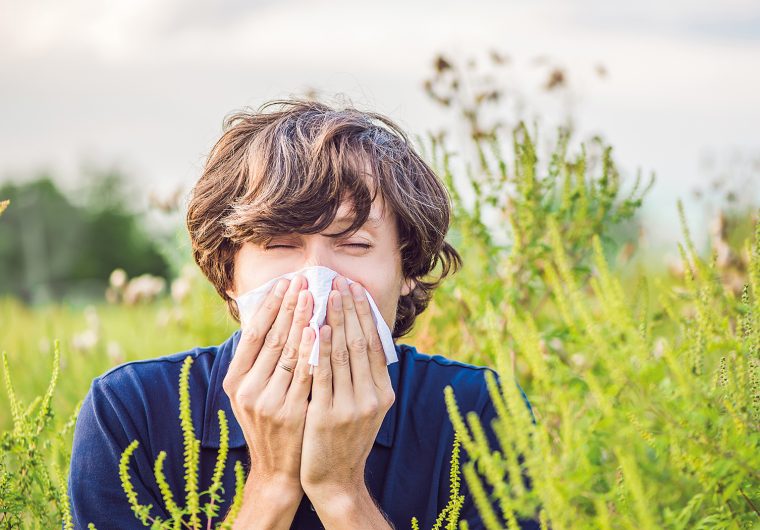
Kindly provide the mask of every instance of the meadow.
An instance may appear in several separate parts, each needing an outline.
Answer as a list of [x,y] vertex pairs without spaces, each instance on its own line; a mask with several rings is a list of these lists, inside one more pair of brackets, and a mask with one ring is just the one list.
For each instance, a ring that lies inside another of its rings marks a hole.
[[[463,184],[454,180],[450,151],[440,137],[425,139],[425,157],[446,181],[452,197],[454,217],[448,239],[466,260],[463,269],[443,284],[411,334],[398,341],[416,345],[419,350],[497,369],[501,385],[490,378],[489,389],[500,418],[492,424],[501,447],[489,448],[476,416],[458,408],[452,391],[443,394],[458,438],[452,453],[454,471],[469,485],[487,528],[518,528],[518,518],[535,518],[545,528],[737,528],[760,528],[760,230],[756,211],[732,212],[723,238],[714,240],[709,254],[700,256],[687,229],[682,204],[678,204],[684,226],[678,264],[670,270],[661,263],[637,260],[635,218],[651,184],[631,183],[625,191],[609,145],[598,139],[571,151],[568,134],[560,131],[548,156],[540,155],[536,138],[520,123],[507,139],[486,133],[471,136],[477,157]],[[122,362],[182,351],[192,346],[218,344],[237,328],[208,282],[189,261],[170,286],[148,277],[130,279],[116,270],[102,301],[83,308],[57,303],[31,309],[11,297],[0,301],[0,338],[6,391],[0,394],[0,528],[54,528],[66,522],[65,477],[76,410],[94,377]],[[452,486],[452,500],[443,510],[437,527],[468,528],[457,516],[462,497]],[[503,382],[517,380],[530,400],[537,420],[533,424],[515,386]],[[179,499],[176,519],[154,527],[178,527],[177,520],[190,515]]]

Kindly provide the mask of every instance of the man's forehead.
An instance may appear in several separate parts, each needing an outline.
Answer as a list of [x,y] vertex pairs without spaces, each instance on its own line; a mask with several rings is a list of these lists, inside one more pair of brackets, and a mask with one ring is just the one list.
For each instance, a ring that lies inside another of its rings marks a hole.
[[[385,220],[385,212],[384,212],[382,199],[378,197],[372,204],[370,212],[365,225],[376,227],[381,226]],[[354,217],[351,213],[349,203],[343,202],[337,211],[333,224],[350,224]]]

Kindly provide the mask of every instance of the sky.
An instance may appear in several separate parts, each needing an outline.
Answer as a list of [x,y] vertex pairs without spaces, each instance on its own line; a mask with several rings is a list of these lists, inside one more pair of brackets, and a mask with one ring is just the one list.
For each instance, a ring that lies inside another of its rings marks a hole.
[[[454,121],[423,92],[422,81],[432,73],[432,60],[439,52],[462,62],[469,57],[485,58],[492,48],[512,58],[506,82],[546,120],[547,135],[569,101],[580,138],[600,133],[610,144],[623,176],[631,183],[636,173],[655,174],[657,181],[645,204],[647,243],[676,251],[674,244],[680,237],[675,199],[690,201],[690,189],[706,189],[713,175],[760,157],[760,3],[753,0],[689,0],[621,2],[583,0],[429,1],[297,1],[237,0],[182,2],[175,0],[100,2],[89,0],[0,0],[0,182],[27,179],[46,169],[65,186],[73,186],[84,167],[120,167],[138,188],[164,197],[177,188],[189,190],[201,172],[205,156],[222,131],[223,117],[234,110],[314,89],[329,98],[338,94],[360,107],[387,114],[413,135],[451,125]],[[562,99],[541,94],[547,71],[536,66],[538,56],[568,71],[569,87]],[[691,231],[706,233],[707,221],[696,204],[688,204]],[[741,184],[741,199],[757,203],[760,194],[755,181]],[[601,63],[608,73],[601,78],[594,69]]]

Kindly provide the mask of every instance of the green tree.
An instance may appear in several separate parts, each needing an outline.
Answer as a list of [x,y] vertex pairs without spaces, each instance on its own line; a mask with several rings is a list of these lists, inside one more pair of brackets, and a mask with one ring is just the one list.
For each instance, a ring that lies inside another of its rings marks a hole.
[[146,273],[166,277],[169,273],[169,267],[156,245],[143,228],[138,214],[128,207],[122,184],[123,177],[117,172],[107,172],[99,176],[82,204],[78,204],[60,190],[49,175],[41,175],[35,180],[20,184],[7,184],[0,188],[0,196],[9,199],[13,206],[6,211],[0,224],[0,294],[10,294],[30,303],[64,298],[101,298],[109,276],[116,267],[121,267],[131,276]]

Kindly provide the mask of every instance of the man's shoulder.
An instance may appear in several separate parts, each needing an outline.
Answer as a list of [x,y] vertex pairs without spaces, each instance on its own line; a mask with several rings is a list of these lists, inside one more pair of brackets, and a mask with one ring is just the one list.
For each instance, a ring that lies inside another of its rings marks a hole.
[[439,354],[430,354],[419,351],[415,346],[404,344],[401,346],[409,357],[416,363],[426,363],[437,366],[447,370],[463,370],[469,372],[482,372],[488,370],[493,371],[493,369],[487,366],[476,365]]
[[180,407],[180,376],[185,360],[192,357],[193,361],[189,374],[190,407],[194,425],[200,425],[204,418],[214,363],[219,351],[219,346],[193,348],[157,357],[126,362],[113,367],[93,379],[83,404],[83,413],[77,422],[87,426],[83,432],[98,425],[106,425],[109,431],[122,433],[124,438],[119,441],[123,444],[128,440],[139,439],[148,447],[166,447],[176,442],[178,429],[166,429],[167,412],[173,417]]
[[156,357],[129,361],[112,367],[93,379],[93,386],[98,387],[122,394],[137,391],[141,394],[159,392],[167,388],[172,388],[176,393],[179,383],[179,377],[183,364],[188,357],[193,358],[193,366],[190,372],[191,379],[201,379],[207,381],[210,370],[218,351],[218,346],[206,346],[192,348]]
[[439,354],[430,354],[418,351],[416,347],[404,344],[405,362],[403,378],[408,380],[406,386],[414,389],[418,397],[426,396],[431,398],[433,402],[443,404],[443,390],[450,385],[458,404],[468,410],[476,408],[482,408],[488,396],[486,373],[490,372],[498,383],[498,373],[490,367],[477,365],[458,360]]

